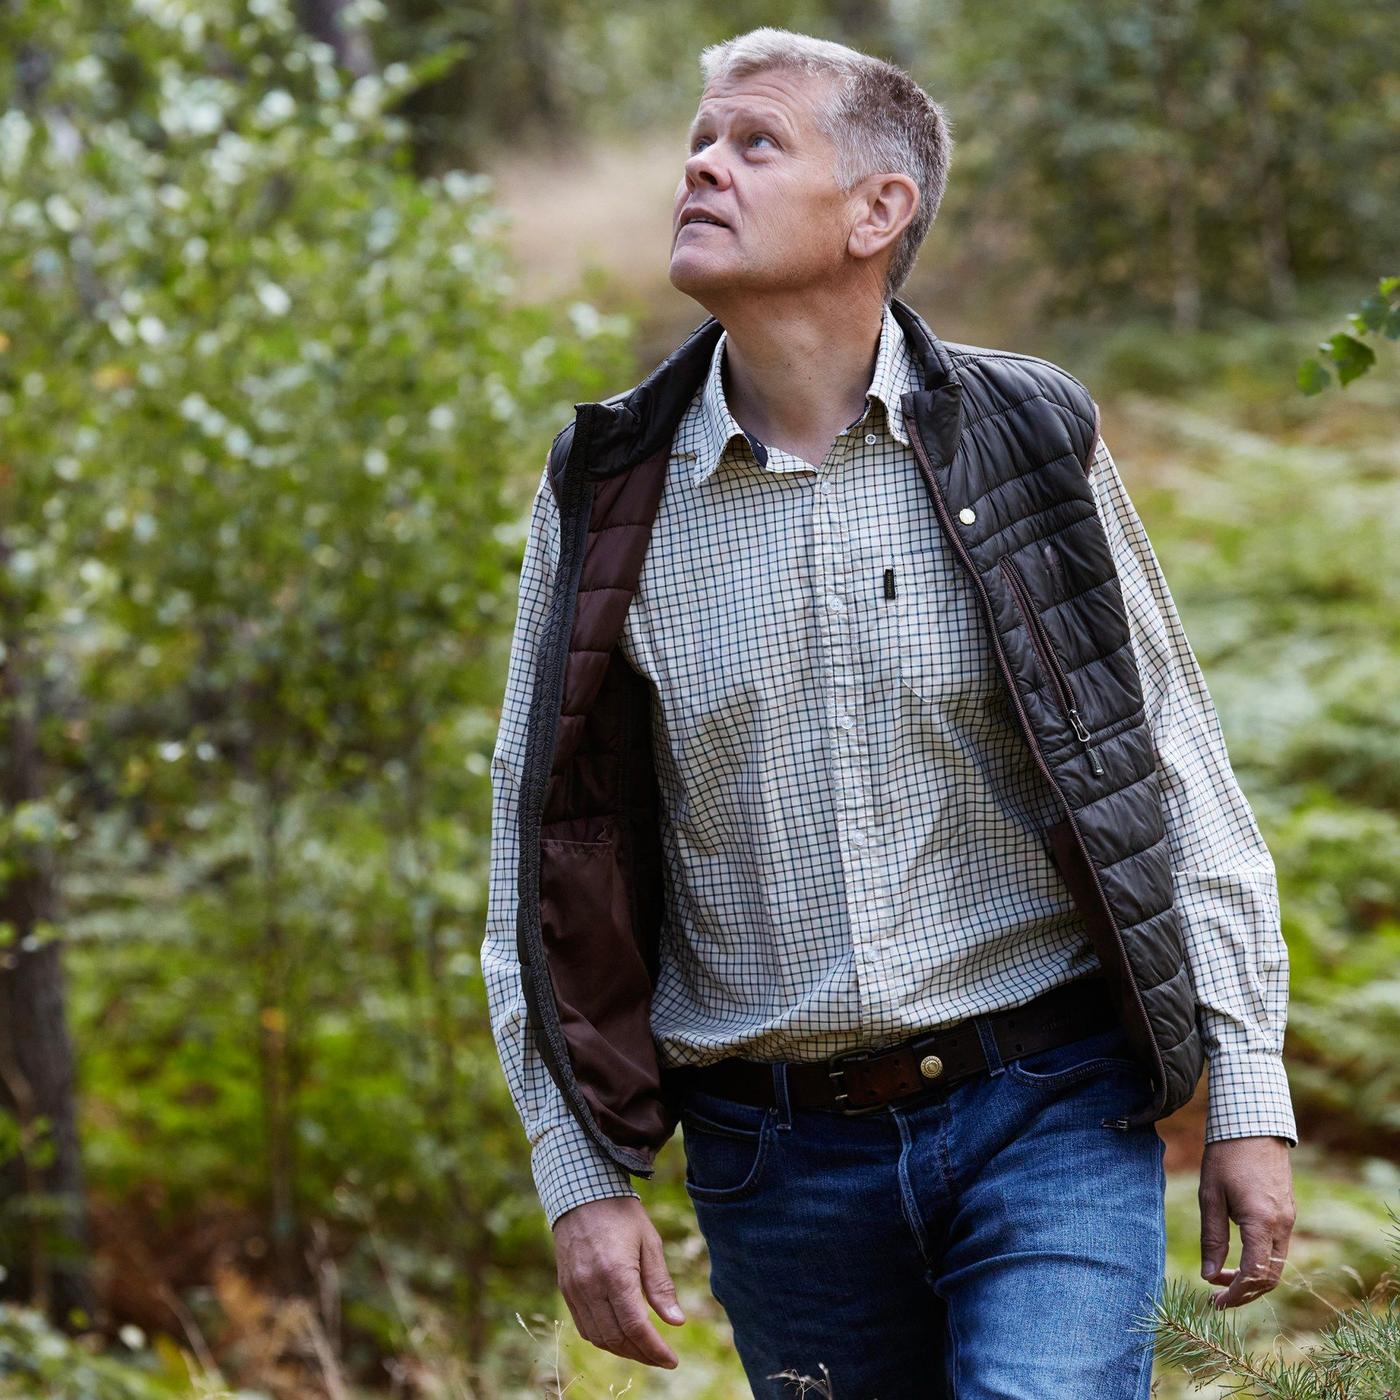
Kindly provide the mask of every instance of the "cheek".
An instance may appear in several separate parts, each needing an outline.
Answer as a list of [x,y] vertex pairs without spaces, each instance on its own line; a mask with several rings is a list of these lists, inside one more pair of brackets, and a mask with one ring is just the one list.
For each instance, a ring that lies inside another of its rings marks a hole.
[[781,213],[786,239],[790,247],[824,255],[839,241],[839,234],[829,205],[819,200],[795,193],[792,197],[784,201]]

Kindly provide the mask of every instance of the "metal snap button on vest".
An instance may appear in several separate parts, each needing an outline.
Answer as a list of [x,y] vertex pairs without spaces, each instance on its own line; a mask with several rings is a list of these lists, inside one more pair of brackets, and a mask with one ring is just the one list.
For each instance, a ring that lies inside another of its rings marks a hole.
[[922,1076],[927,1079],[934,1079],[943,1072],[943,1062],[939,1056],[931,1054],[922,1058],[919,1064],[919,1069]]
[[973,524],[976,518],[974,509],[969,507],[965,507],[959,511],[959,518],[963,524]]

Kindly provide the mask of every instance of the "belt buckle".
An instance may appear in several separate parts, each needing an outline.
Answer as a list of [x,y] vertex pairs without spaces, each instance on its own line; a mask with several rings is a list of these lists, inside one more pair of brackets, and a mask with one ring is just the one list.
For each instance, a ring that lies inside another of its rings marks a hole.
[[886,1102],[865,1106],[850,1107],[847,1103],[848,1095],[839,1081],[844,1080],[845,1072],[841,1066],[848,1062],[866,1060],[874,1057],[879,1052],[868,1049],[854,1049],[829,1057],[828,1063],[833,1067],[828,1069],[827,1076],[833,1086],[838,1107],[843,1116],[862,1116],[877,1112],[887,1106]]

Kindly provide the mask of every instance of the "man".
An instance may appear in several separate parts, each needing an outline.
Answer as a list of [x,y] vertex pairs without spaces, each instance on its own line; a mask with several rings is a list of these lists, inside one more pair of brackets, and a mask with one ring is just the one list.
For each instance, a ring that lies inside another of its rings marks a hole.
[[[713,316],[638,389],[581,410],[557,441],[534,501],[494,774],[492,909],[483,958],[501,1059],[533,1145],[532,1169],[556,1239],[560,1285],[582,1336],[652,1366],[678,1364],[647,1313],[683,1322],[658,1236],[630,1183],[681,1117],[689,1190],[753,1393],[785,1396],[800,1375],[829,1376],[835,1396],[1147,1397],[1153,1355],[1141,1332],[1164,1275],[1162,1140],[1150,1117],[1186,1100],[1209,1051],[1209,1113],[1200,1189],[1203,1274],[1234,1307],[1277,1285],[1294,1216],[1288,1150],[1297,1140],[1281,1054],[1288,970],[1271,859],[1230,767],[1214,710],[1159,568],[1078,380],[1035,358],[942,343],[895,297],[941,200],[952,145],[943,111],[900,70],[836,44],[765,27],[703,52],[705,82],[675,200],[670,279]],[[1241,1230],[1240,1267],[1225,1269],[1231,1218]],[[645,879],[653,836],[665,899]]]

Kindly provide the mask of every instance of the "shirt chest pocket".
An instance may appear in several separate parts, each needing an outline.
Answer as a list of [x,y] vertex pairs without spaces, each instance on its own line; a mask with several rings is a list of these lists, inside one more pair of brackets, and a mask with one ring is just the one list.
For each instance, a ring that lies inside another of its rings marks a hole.
[[970,704],[981,704],[998,694],[1000,687],[992,648],[974,586],[960,566],[944,551],[938,549],[887,555],[881,584],[886,623],[883,632],[898,682],[899,711],[913,718],[929,708],[944,710]]

